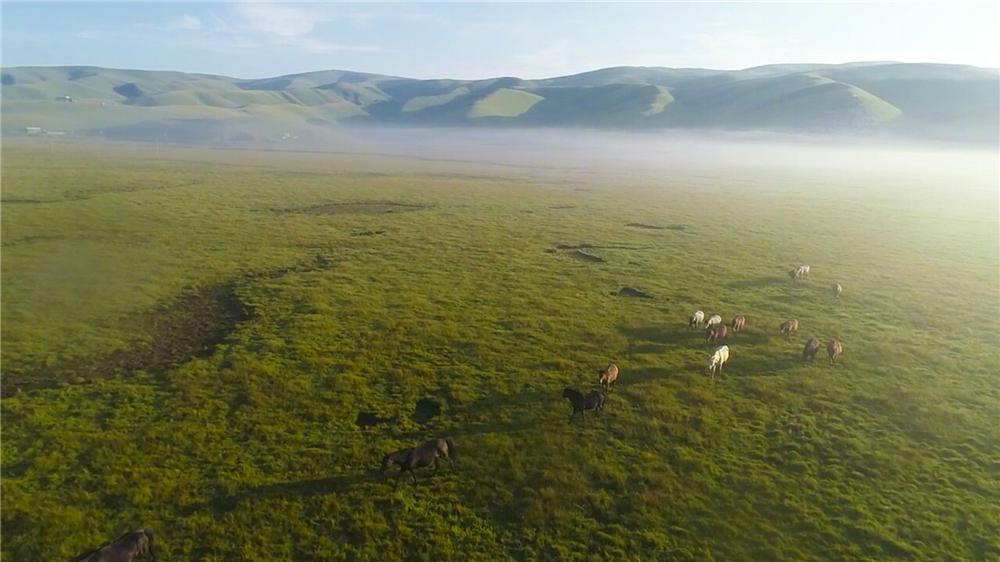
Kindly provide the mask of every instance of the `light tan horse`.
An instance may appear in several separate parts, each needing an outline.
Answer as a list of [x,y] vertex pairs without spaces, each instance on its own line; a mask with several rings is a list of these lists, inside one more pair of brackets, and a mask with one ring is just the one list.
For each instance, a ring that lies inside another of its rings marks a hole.
[[838,358],[843,354],[843,346],[841,342],[835,338],[828,343],[827,348],[830,364],[833,365]]
[[790,319],[782,323],[779,328],[779,332],[788,338],[793,333],[797,331],[799,327],[799,321],[796,319]]
[[612,362],[610,362],[605,368],[598,371],[599,375],[599,382],[604,389],[605,393],[609,392],[618,379],[620,370],[617,365]]

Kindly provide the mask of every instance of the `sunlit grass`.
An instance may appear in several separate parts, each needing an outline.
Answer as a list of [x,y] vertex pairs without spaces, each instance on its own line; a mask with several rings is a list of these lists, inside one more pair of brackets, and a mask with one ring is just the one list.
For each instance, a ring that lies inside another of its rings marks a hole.
[[[191,289],[229,282],[248,314],[212,352],[162,371],[87,377],[52,389],[8,391],[3,401],[3,561],[65,559],[133,527],[151,528],[164,559],[570,559],[673,560],[988,559],[1000,556],[999,429],[996,224],[985,211],[923,196],[901,204],[912,212],[886,213],[886,186],[858,176],[843,179],[712,171],[711,181],[679,171],[661,177],[343,156],[6,145],[3,154],[3,371],[7,384],[167,338],[143,313],[176,302]],[[374,473],[382,454],[441,434],[455,437],[459,466],[392,492],[392,481]],[[751,330],[731,338],[732,357],[723,376],[711,383],[703,368],[711,345],[685,324],[697,308],[726,317],[747,313]],[[603,415],[570,426],[562,387],[596,388],[596,371],[610,359],[621,365],[622,377]],[[797,354],[808,336],[845,341],[842,364],[800,364]],[[407,213],[275,212],[339,203],[424,205]],[[398,425],[360,428],[353,423],[362,410],[400,419]],[[419,399],[433,399],[442,413],[423,426],[411,417]],[[813,280],[792,285],[784,273],[797,262],[813,265]],[[581,261],[554,247],[582,243],[604,263]],[[792,316],[802,322],[791,342],[776,334],[781,321]],[[649,300],[611,296],[626,285],[653,295]],[[830,196],[841,180],[852,188],[850,199]],[[840,302],[829,293],[833,280],[846,287]],[[628,227],[628,223],[684,227],[660,230]]]

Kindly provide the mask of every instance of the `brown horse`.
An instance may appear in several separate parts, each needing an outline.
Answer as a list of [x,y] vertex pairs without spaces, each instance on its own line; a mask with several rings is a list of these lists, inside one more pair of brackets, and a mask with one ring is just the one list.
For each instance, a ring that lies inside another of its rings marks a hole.
[[400,469],[394,487],[394,491],[398,486],[399,480],[405,472],[410,472],[414,485],[417,481],[414,469],[427,466],[433,466],[435,474],[438,469],[437,461],[439,457],[444,458],[454,468],[455,446],[450,438],[443,438],[429,441],[415,448],[406,449],[387,454],[383,458],[380,471],[384,472],[394,465],[398,465]]
[[599,382],[603,388],[605,393],[609,392],[618,379],[620,370],[617,365],[612,362],[610,362],[604,369],[598,370],[599,376]]
[[810,338],[805,345],[802,354],[802,359],[811,361],[815,359],[815,356],[820,348],[820,342],[815,338]]
[[787,320],[780,325],[779,329],[780,333],[789,338],[791,334],[798,330],[799,326],[799,321],[796,319],[790,319],[792,320]]
[[835,338],[828,343],[827,348],[830,364],[833,365],[838,358],[843,354],[843,346],[841,342]]
[[153,538],[151,533],[143,528],[138,530],[126,533],[114,540],[94,550],[81,555],[71,560],[70,562],[132,562],[140,558],[149,557],[155,559],[153,548]]
[[729,328],[724,324],[714,324],[708,331],[707,340],[711,342],[719,341],[724,339],[728,337],[729,333]]
[[732,332],[739,332],[744,330],[747,326],[748,320],[745,315],[737,315],[732,321],[730,325]]

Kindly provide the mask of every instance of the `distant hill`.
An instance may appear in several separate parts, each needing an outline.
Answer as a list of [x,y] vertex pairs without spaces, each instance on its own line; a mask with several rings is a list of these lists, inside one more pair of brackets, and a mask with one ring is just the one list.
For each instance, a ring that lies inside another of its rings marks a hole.
[[652,67],[617,67],[535,81],[504,77],[481,80],[422,80],[357,72],[333,70],[249,80],[214,75],[85,67],[17,67],[2,70],[2,123],[4,134],[44,134],[45,130],[124,139],[211,142],[237,142],[313,135],[345,123],[380,123],[400,125],[509,127],[516,126],[587,127],[630,129],[680,128],[901,135],[913,138],[996,144],[998,140],[998,70],[970,66],[874,62],[839,64],[780,64],[730,71]]

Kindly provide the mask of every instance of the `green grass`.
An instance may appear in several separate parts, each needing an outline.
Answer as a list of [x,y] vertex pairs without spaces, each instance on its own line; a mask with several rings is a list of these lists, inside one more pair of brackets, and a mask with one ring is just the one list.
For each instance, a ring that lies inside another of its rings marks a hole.
[[544,98],[534,93],[506,88],[501,88],[476,101],[466,115],[471,118],[497,117],[506,118],[516,117],[525,113]]
[[[596,168],[538,169],[330,154],[314,155],[4,142],[2,316],[4,388],[60,373],[62,386],[6,392],[2,405],[3,561],[65,559],[134,527],[152,529],[163,560],[986,560],[1000,558],[1000,445],[997,337],[998,235],[992,182],[963,184],[964,198],[938,188],[965,176],[806,174],[730,166],[722,171],[680,167],[656,175]],[[246,312],[216,347],[169,367],[122,373],[100,359],[174,343],[205,311],[185,309],[186,294],[212,286],[228,286]],[[449,434],[458,446],[458,468],[399,488],[373,472],[383,453]],[[750,332],[735,337],[725,375],[711,383],[703,368],[711,346],[685,327],[688,314],[695,309],[750,317]],[[623,374],[603,416],[570,426],[562,387],[595,388],[597,370],[611,358]],[[845,341],[842,365],[796,361],[805,337]],[[360,411],[401,416],[399,425],[359,429],[353,422]],[[437,400],[442,414],[421,426],[410,417],[419,399]],[[784,272],[802,261],[813,266],[813,280],[792,286]],[[791,343],[776,335],[778,323],[789,316],[800,319],[802,330]],[[579,261],[554,246],[582,244],[604,263]],[[624,285],[652,294],[651,300],[610,296]],[[835,279],[846,288],[839,302],[828,293]],[[627,225],[684,226],[657,230]]]

